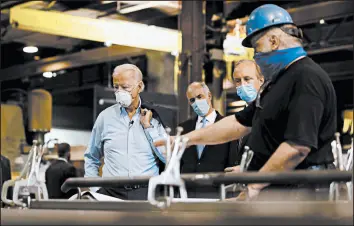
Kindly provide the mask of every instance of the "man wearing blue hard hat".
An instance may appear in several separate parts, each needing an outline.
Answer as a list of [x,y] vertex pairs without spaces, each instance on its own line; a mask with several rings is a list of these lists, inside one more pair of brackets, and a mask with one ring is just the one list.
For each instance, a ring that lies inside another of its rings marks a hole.
[[[243,110],[225,118],[208,127],[184,135],[189,139],[189,145],[213,145],[237,139],[250,133],[249,146],[254,152],[254,156],[249,166],[249,170],[264,172],[276,172],[296,170],[315,170],[330,169],[334,167],[331,145],[336,129],[336,97],[334,88],[328,75],[321,67],[308,57],[302,46],[302,31],[297,28],[288,12],[282,8],[272,4],[266,4],[255,9],[250,15],[246,25],[247,35],[242,44],[255,50],[254,58],[261,70],[265,80],[257,95],[256,99]],[[298,200],[300,187],[306,189],[306,195],[300,197],[307,200],[311,198],[321,199],[328,198],[328,185],[281,185],[277,186],[268,184],[248,184],[248,197],[242,192],[236,199],[241,200],[246,198],[255,199],[261,194],[270,194],[265,191],[273,191],[277,188],[290,188],[291,194],[296,193],[295,197],[286,192],[286,196],[277,197],[283,200],[291,197]],[[325,191],[321,194],[312,192],[315,191]]]

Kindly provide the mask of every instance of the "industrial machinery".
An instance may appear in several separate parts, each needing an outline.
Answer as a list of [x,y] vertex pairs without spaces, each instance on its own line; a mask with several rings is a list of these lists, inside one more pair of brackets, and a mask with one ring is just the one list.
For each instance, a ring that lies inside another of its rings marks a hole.
[[[343,155],[342,146],[340,140],[340,134],[336,132],[335,136],[335,140],[331,143],[332,147],[332,152],[335,160],[334,163],[337,169],[341,171],[345,171],[352,172],[353,162],[353,140],[351,146],[352,146],[349,150],[345,159]],[[332,182],[330,186],[330,190],[329,199],[333,201],[334,200],[340,200],[341,196],[342,185],[345,185],[344,189],[346,192],[346,199],[351,200],[352,200],[353,196],[353,188],[352,181],[349,181],[344,184],[343,183],[341,184],[337,182]]]
[[[34,194],[35,200],[48,199],[48,193],[47,188],[44,182],[40,179],[39,174],[39,168],[42,157],[45,149],[42,144],[35,140],[34,139],[32,148],[29,154],[28,159],[23,169],[20,174],[20,176],[13,180],[9,180],[5,182],[2,188],[1,194],[1,198],[4,203],[11,206],[17,206],[24,207],[28,206],[31,200],[31,194]],[[13,192],[12,199],[7,199],[8,193],[10,187],[13,187]],[[26,200],[26,203],[20,200]]]
[[[175,224],[179,225],[186,224],[210,224],[214,225],[227,224],[237,225],[254,224],[258,225],[269,224],[293,225],[298,224],[352,225],[353,221],[352,217],[353,205],[352,201],[319,202],[250,202],[238,201],[230,202],[226,200],[188,199],[183,191],[185,183],[196,186],[210,186],[214,184],[227,184],[238,183],[242,184],[255,183],[300,183],[317,183],[333,181],[350,181],[352,176],[350,172],[334,170],[320,171],[308,171],[273,173],[246,172],[229,175],[218,173],[193,174],[179,175],[177,168],[187,140],[180,135],[175,139],[174,146],[167,146],[171,157],[165,171],[161,175],[152,177],[120,178],[69,178],[63,185],[61,190],[65,192],[73,188],[82,187],[94,187],[98,186],[107,187],[123,184],[149,184],[147,201],[102,200],[86,199],[80,196],[72,200],[34,200],[29,203],[26,211],[15,209],[3,209],[1,223],[21,225],[26,224],[46,225],[55,224],[72,224],[76,225],[91,224],[155,224]],[[171,186],[178,186],[182,192],[181,198],[163,197],[163,199],[156,199],[156,185]],[[249,151],[245,153],[243,164],[247,167],[247,162],[251,156]],[[21,218],[15,217],[20,214]],[[182,130],[178,128],[179,134]]]
[[16,172],[20,172],[28,154],[33,140],[37,140],[39,144],[44,145],[44,135],[52,129],[52,96],[48,91],[41,89],[36,89],[28,92],[22,92],[26,96],[21,100],[13,101],[9,101],[5,104],[1,104],[1,153],[9,159],[11,163],[11,167],[16,177]]
[[[28,205],[21,201],[21,197],[29,200],[32,193],[37,200],[44,199],[48,199],[48,195],[45,183],[40,179],[39,170],[43,155],[46,150],[44,140],[44,134],[51,130],[52,114],[52,99],[51,95],[47,90],[37,89],[29,92],[27,96],[27,102],[22,103],[23,109],[17,105],[13,104],[1,104],[1,119],[2,123],[1,132],[1,151],[4,156],[8,157],[12,165],[12,172],[14,180],[10,180],[5,182],[2,188],[1,197],[3,202],[11,206],[17,205],[23,207]],[[24,151],[30,146],[26,144],[25,130],[33,134],[33,144],[29,152]],[[8,192],[10,187],[13,187],[12,200],[8,199]],[[29,117],[23,117],[23,111],[24,115]],[[20,171],[19,176],[16,175]]]

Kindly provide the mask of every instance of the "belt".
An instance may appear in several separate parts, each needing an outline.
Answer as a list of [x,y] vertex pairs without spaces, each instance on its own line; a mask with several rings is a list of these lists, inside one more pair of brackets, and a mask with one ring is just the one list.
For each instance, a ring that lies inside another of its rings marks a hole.
[[119,188],[124,188],[126,190],[133,190],[142,188],[146,188],[149,186],[147,185],[122,185],[124,186],[119,186]]

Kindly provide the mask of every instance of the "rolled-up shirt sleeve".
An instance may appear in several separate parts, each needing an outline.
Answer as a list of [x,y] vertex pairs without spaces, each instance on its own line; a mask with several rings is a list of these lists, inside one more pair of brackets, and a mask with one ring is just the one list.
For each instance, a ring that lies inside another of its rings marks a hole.
[[152,119],[151,123],[153,126],[154,127],[150,127],[144,130],[147,137],[152,148],[154,152],[160,160],[164,163],[166,162],[166,147],[164,146],[155,147],[154,142],[161,141],[166,141],[167,139],[167,134],[164,127],[163,127],[161,123],[154,119]]
[[241,111],[235,113],[236,120],[241,124],[246,127],[252,127],[252,122],[254,114],[256,108],[255,106],[255,102],[253,102]]
[[[100,160],[102,156],[101,145],[102,145],[101,138],[103,123],[103,119],[102,115],[99,115],[95,123],[91,133],[90,140],[84,155],[84,159],[85,177],[98,177],[99,175],[99,167],[101,166],[101,162]],[[100,188],[90,188],[91,191],[96,191]]]

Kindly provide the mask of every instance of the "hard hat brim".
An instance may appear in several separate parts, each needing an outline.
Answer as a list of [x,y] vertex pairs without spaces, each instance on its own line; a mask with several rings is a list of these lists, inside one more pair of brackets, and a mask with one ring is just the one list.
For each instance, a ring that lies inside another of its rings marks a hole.
[[252,33],[247,36],[246,37],[242,42],[242,44],[243,46],[248,48],[252,48],[251,41],[252,36],[253,38],[256,34],[260,34],[259,33],[271,28],[278,27],[279,27],[286,24],[291,24],[297,26],[293,23],[276,23],[278,24],[274,24],[270,26],[265,27],[256,31]]
[[248,48],[252,48],[251,41],[251,37],[253,37],[253,34],[252,34],[248,36],[245,36],[247,37],[243,39],[242,44],[243,46]]

